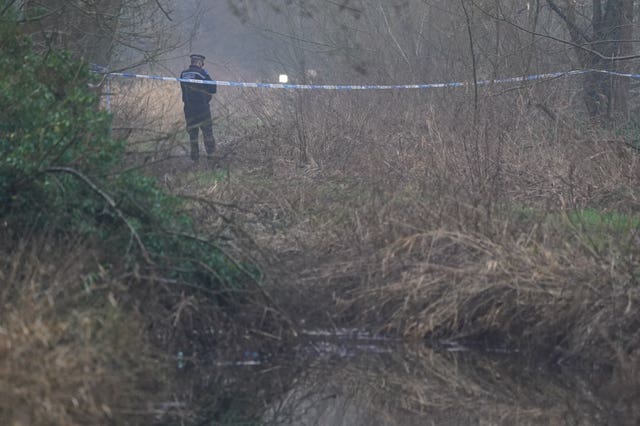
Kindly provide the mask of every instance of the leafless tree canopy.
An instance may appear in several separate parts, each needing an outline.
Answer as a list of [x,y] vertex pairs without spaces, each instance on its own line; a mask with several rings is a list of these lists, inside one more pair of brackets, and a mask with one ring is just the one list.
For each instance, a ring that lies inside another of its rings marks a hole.
[[[623,72],[632,70],[636,59],[633,39],[636,16],[632,0],[585,1],[543,0],[464,0],[454,1],[434,0],[388,1],[379,0],[271,1],[228,0],[230,7],[241,20],[262,27],[266,34],[278,40],[278,49],[274,52],[275,60],[288,65],[304,77],[302,70],[321,67],[326,78],[375,82],[415,82],[481,79],[572,69],[594,69]],[[630,106],[629,79],[594,73],[584,78],[582,90],[586,114],[599,120],[628,120]]]
[[165,54],[180,46],[181,41],[177,33],[178,28],[172,17],[174,8],[165,0],[105,0],[97,1],[75,0],[25,0],[19,5],[24,15],[23,26],[26,32],[32,35],[42,49],[63,48],[72,51],[75,55],[95,64],[112,68],[114,64],[121,66],[131,66],[158,61]]
[[[225,0],[229,15],[261,34],[254,42],[261,45],[270,38],[272,48],[264,51],[265,64],[285,68],[300,82],[315,76],[338,83],[348,81],[386,83],[482,79],[579,68],[626,72],[631,71],[635,62],[634,24],[636,17],[633,0],[508,0],[420,0],[398,1],[370,0]],[[215,9],[220,14],[221,4],[198,0],[181,2],[170,0],[107,0],[103,1],[67,0],[26,0],[18,2],[25,15],[25,27],[44,46],[59,46],[69,48],[89,61],[103,65],[113,64],[116,59],[127,66],[158,61],[167,53],[185,49],[185,43],[205,34],[219,43],[233,44],[232,40],[224,41],[226,26],[199,20],[204,11]],[[626,121],[633,107],[629,79],[593,72],[584,78],[582,92],[586,114],[601,121]],[[214,40],[200,40],[200,45],[210,45]],[[234,55],[243,56],[243,49],[235,49]]]

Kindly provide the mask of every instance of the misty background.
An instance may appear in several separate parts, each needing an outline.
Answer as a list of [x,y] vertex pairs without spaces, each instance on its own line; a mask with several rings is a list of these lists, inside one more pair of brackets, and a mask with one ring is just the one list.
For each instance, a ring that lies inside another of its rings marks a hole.
[[[289,74],[291,83],[342,84],[412,84],[435,82],[479,81],[577,69],[629,73],[637,69],[634,40],[638,9],[632,0],[559,2],[554,0],[463,0],[454,2],[441,0],[110,0],[94,4],[55,0],[25,0],[11,3],[29,16],[23,27],[38,40],[43,50],[51,46],[65,47],[90,62],[115,70],[130,70],[176,76],[187,66],[189,53],[198,52],[208,57],[206,67],[216,80],[276,82],[280,73]],[[592,73],[579,77],[566,78],[566,92],[561,94],[545,82],[527,87],[527,105],[534,105],[553,122],[563,113],[584,115],[602,122],[627,123],[637,109],[637,97],[631,79],[599,73]],[[428,90],[418,96],[437,98],[449,104],[454,95],[461,110],[471,103],[477,115],[482,96],[488,101],[496,95],[471,84],[473,93],[454,94],[455,90]],[[551,90],[539,91],[544,83]],[[419,99],[416,104],[423,105],[425,99]],[[404,92],[406,98],[417,95]]]
[[[263,0],[187,0],[166,2],[165,9],[172,22],[163,22],[173,38],[173,48],[151,61],[133,60],[130,49],[126,49],[113,60],[122,68],[134,62],[153,69],[157,67],[176,76],[188,63],[188,55],[193,52],[204,54],[207,58],[206,68],[217,80],[276,82],[280,73],[289,74],[291,83],[352,84],[409,84],[501,78],[579,68],[570,45],[555,42],[546,36],[568,38],[566,29],[553,10],[542,2],[519,1],[511,2],[477,2],[465,9],[465,3],[436,0],[391,1],[373,0]],[[539,37],[527,31],[540,32]]]
[[240,15],[234,14],[227,1],[217,1],[188,0],[174,3],[176,20],[180,21],[180,36],[184,43],[166,63],[176,76],[189,64],[189,53],[200,53],[206,56],[206,67],[215,79],[223,80],[258,79],[265,80],[274,79],[273,64],[269,59],[269,52],[278,47],[270,39],[266,38],[260,28],[243,21]]

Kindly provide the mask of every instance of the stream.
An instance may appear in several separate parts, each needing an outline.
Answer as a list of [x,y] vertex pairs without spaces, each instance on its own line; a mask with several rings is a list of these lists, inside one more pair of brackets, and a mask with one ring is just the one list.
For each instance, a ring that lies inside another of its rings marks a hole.
[[523,354],[500,348],[471,349],[452,342],[443,342],[436,348],[368,335],[357,331],[344,330],[339,332],[307,331],[292,348],[276,355],[245,351],[234,360],[217,361],[209,380],[212,385],[207,388],[212,398],[222,410],[206,415],[202,425],[256,424],[275,425],[353,426],[390,425],[634,425],[640,424],[640,393],[638,387],[625,384],[611,372],[591,368],[587,371],[551,363],[532,362]]

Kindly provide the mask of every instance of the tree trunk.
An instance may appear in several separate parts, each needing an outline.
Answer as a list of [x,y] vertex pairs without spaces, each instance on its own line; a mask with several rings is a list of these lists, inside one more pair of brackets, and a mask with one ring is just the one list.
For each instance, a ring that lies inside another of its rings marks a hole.
[[[576,17],[576,2],[566,1],[563,9],[553,0],[546,0],[551,8],[563,19],[569,31],[572,41],[576,46],[576,52],[581,68],[588,69],[619,72],[628,72],[628,64],[615,58],[632,55],[633,21],[633,0],[592,0],[592,14],[589,28],[582,28]],[[594,72],[585,75],[583,84],[585,105],[590,116],[603,123],[625,122],[628,118],[628,104],[629,78]]]
[[31,18],[24,27],[25,31],[32,35],[35,42],[41,45],[44,49],[53,48],[61,48],[69,50],[79,58],[107,67],[111,58],[121,11],[125,0],[102,0],[95,2],[84,2],[64,0],[26,0],[23,6],[27,16]]

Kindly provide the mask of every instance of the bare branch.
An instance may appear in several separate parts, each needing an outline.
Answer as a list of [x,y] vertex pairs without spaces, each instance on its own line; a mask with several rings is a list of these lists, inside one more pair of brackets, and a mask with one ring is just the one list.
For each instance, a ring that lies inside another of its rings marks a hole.
[[76,169],[70,167],[56,166],[45,168],[45,172],[50,173],[67,173],[81,180],[102,198],[104,199],[111,208],[125,224],[129,230],[132,236],[135,240],[144,258],[149,264],[154,264],[150,258],[147,250],[136,230],[125,217],[123,212],[118,208],[116,202],[107,193],[102,190],[87,177]]
[[0,12],[0,16],[4,15],[16,2],[18,0],[10,0]]
[[460,0],[461,5],[464,12],[470,47],[470,51],[472,59],[472,67],[474,87],[474,116],[477,120],[478,108],[478,90],[477,67],[475,53],[473,34],[471,28],[471,23],[469,14],[465,5],[464,0]]
[[570,17],[565,13],[562,10],[553,0],[546,0],[551,9],[565,22],[569,29],[571,33],[575,34],[576,38],[580,37],[587,42],[592,42],[591,38],[580,29],[576,24],[574,19],[570,19]]
[[393,33],[387,17],[387,15],[381,2],[379,5],[380,6],[380,10],[384,19],[385,24],[388,33],[396,46],[402,57],[409,67],[411,67],[411,63],[407,55]]
[[[476,3],[474,4],[481,12],[487,16],[505,23],[521,31],[531,35],[552,40],[557,42],[580,50],[595,56],[604,61],[626,61],[640,59],[640,54],[620,56],[607,56],[595,50],[589,48],[582,44],[576,43],[568,40],[537,32],[531,30],[503,17],[497,16],[486,10]],[[628,43],[635,42],[640,42],[637,38],[630,40],[600,40],[597,42],[589,42],[589,44],[594,45],[608,43],[615,41]]]
[[173,20],[170,15],[170,12],[168,11],[161,5],[160,0],[155,0],[156,3],[158,7],[165,16],[169,21],[173,21]]
[[340,11],[344,10],[348,10],[352,12],[357,14],[361,14],[363,10],[348,5],[348,1],[344,1],[341,3],[336,2],[331,0],[324,0],[328,3],[338,6]]

